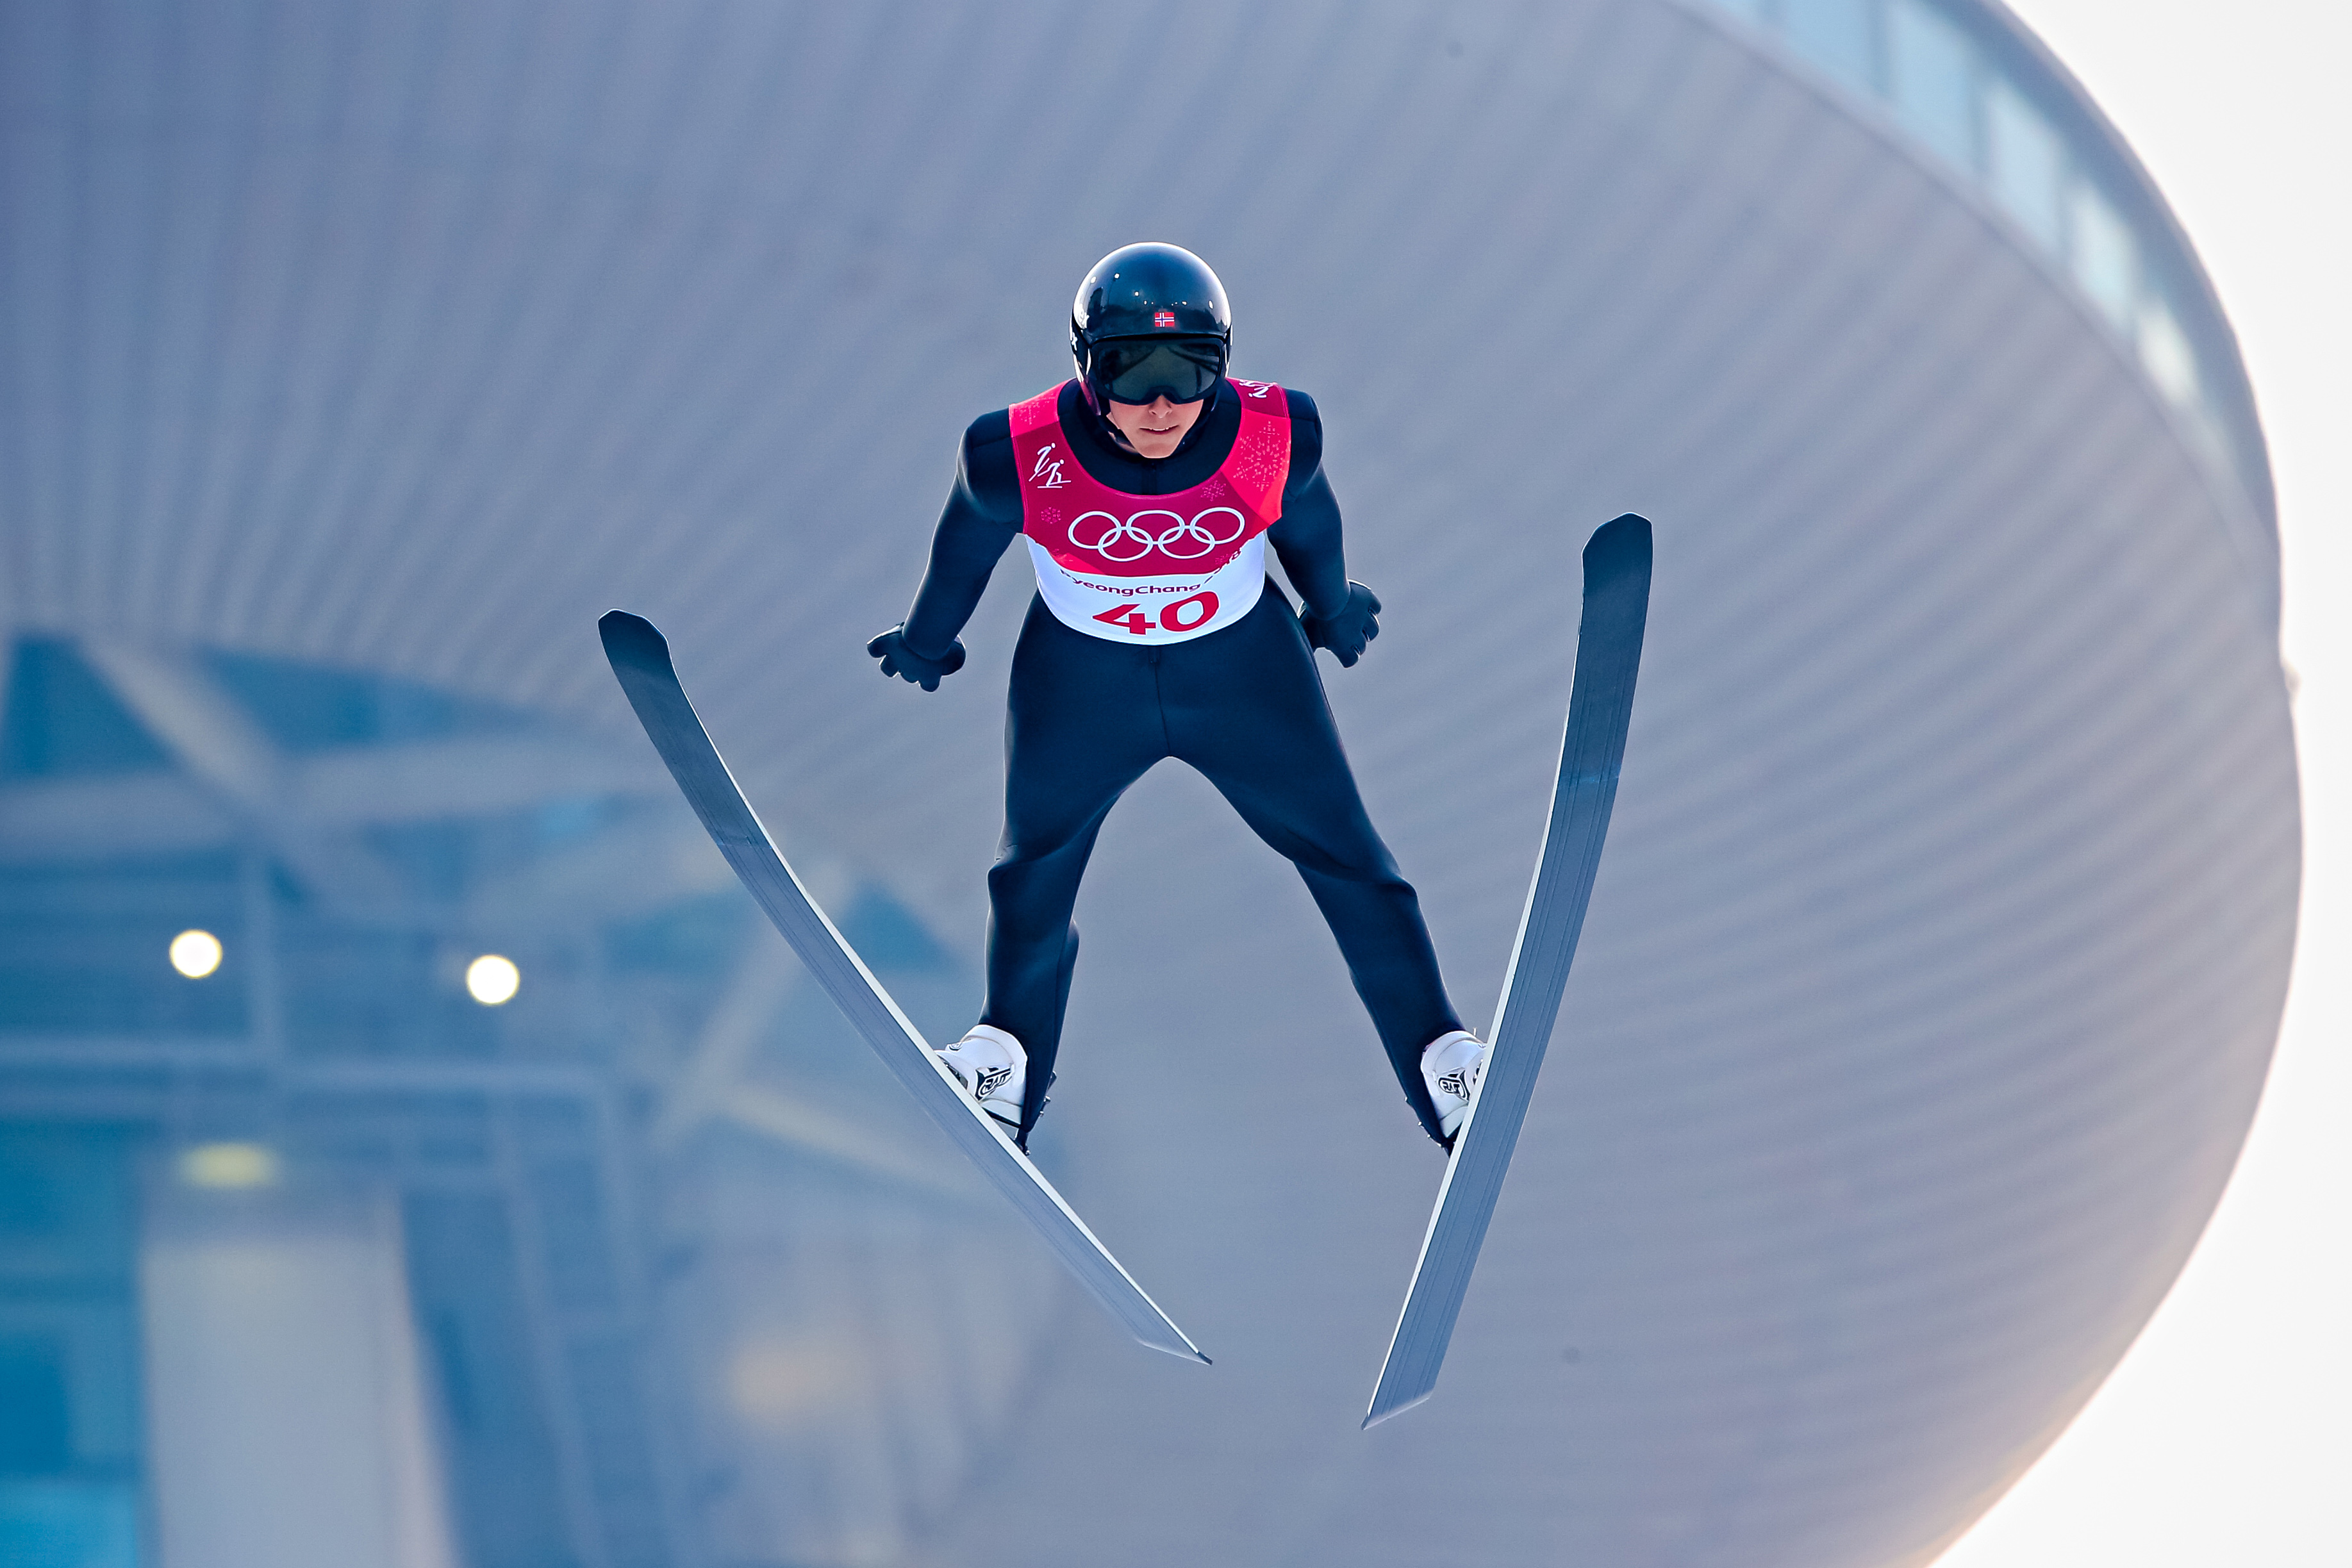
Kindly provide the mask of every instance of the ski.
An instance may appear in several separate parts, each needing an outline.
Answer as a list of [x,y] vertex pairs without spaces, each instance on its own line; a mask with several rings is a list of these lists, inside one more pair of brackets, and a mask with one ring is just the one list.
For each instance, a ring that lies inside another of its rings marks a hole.
[[598,626],[609,663],[646,733],[698,816],[740,878],[822,988],[920,1104],[1041,1236],[1051,1250],[1128,1333],[1147,1347],[1205,1364],[1209,1361],[1132,1279],[1046,1179],[967,1093],[810,895],[749,806],[683,690],[664,636],[648,621],[617,609],[603,616]]
[[1434,1385],[1508,1166],[1558,1013],[1591,895],[1612,808],[1624,751],[1646,620],[1653,549],[1650,523],[1629,513],[1597,528],[1583,551],[1584,591],[1571,695],[1549,819],[1491,1033],[1488,1064],[1455,1139],[1407,1296],[1363,1424],[1366,1428],[1429,1397]]

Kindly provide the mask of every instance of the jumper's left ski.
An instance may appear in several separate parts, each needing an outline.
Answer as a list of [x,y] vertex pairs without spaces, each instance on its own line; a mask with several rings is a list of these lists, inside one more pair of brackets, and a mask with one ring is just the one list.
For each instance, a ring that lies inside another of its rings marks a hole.
[[775,847],[725,766],[681,687],[663,634],[641,617],[616,610],[601,618],[600,631],[609,662],[646,730],[692,807],[736,873],[811,973],[871,1047],[954,1142],[1034,1228],[1056,1256],[1130,1334],[1146,1346],[1204,1364],[1209,1360],[1165,1315],[1095,1237],[1041,1173],[968,1094],[809,894]]
[[1597,529],[1583,551],[1584,595],[1570,710],[1547,832],[1494,1023],[1488,1064],[1456,1136],[1408,1296],[1364,1423],[1367,1427],[1428,1397],[1433,1387],[1513,1152],[1559,1009],[1595,878],[1622,767],[1644,630],[1652,565],[1652,530],[1646,519],[1627,513]]

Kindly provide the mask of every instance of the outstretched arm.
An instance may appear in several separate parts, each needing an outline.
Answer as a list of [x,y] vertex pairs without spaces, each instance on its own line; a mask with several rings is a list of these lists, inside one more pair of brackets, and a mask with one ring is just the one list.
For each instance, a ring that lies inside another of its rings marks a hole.
[[1340,513],[1321,465],[1321,427],[1313,404],[1303,393],[1291,392],[1293,434],[1290,477],[1285,488],[1283,515],[1266,535],[1301,602],[1300,612],[1311,646],[1330,649],[1343,667],[1351,666],[1378,631],[1379,599],[1361,584],[1349,581],[1346,576]]
[[1014,487],[1007,422],[1002,412],[976,421],[966,433],[959,459],[957,476],[935,531],[926,572],[906,621],[868,643],[867,653],[880,661],[883,674],[899,676],[930,690],[964,663],[964,651],[956,637],[979,602],[997,561],[1019,532],[1019,500]]

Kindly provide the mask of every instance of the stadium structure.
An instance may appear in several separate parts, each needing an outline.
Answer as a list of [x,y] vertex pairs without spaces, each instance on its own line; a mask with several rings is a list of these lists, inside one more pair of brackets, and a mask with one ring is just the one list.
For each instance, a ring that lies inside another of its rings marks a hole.
[[[324,7],[14,0],[0,32],[0,1556],[100,1568],[801,1568],[815,1564],[1579,1563],[1901,1568],[1930,1563],[2048,1446],[2121,1355],[2182,1266],[2237,1155],[2275,1038],[2294,925],[2300,842],[2270,474],[2237,348],[2191,248],[2133,155],[2059,64],[1991,0],[1557,0],[1507,6],[362,3]],[[1078,911],[1087,943],[1040,1163],[1217,1364],[1190,1367],[1125,1343],[947,1149],[809,986],[675,799],[598,655],[596,615],[622,604],[660,622],[751,797],[864,953],[929,1030],[970,1021],[997,816],[1004,669],[1029,588],[1009,557],[938,695],[877,680],[862,644],[904,613],[965,422],[1066,376],[1061,315],[1087,264],[1136,238],[1176,240],[1215,264],[1235,301],[1237,369],[1316,395],[1357,576],[1388,606],[1369,659],[1325,676],[1375,816],[1421,893],[1460,1003],[1483,1023],[1521,908],[1569,686],[1577,551],[1592,524],[1636,509],[1658,527],[1651,635],[1615,821],[1552,1052],[1435,1398],[1367,1434],[1357,1427],[1438,1178],[1304,890],[1195,776],[1158,769],[1113,814]],[[520,972],[500,1006],[468,993],[482,955]]]

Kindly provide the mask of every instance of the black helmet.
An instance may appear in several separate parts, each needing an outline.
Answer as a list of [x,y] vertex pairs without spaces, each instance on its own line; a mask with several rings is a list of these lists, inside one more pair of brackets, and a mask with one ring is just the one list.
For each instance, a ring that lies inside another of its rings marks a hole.
[[1180,404],[1208,396],[1225,370],[1230,350],[1230,315],[1224,290],[1213,270],[1194,254],[1171,244],[1146,243],[1120,247],[1097,262],[1081,282],[1072,308],[1071,344],[1078,372],[1098,411],[1107,396],[1122,402],[1146,403],[1163,394]]

